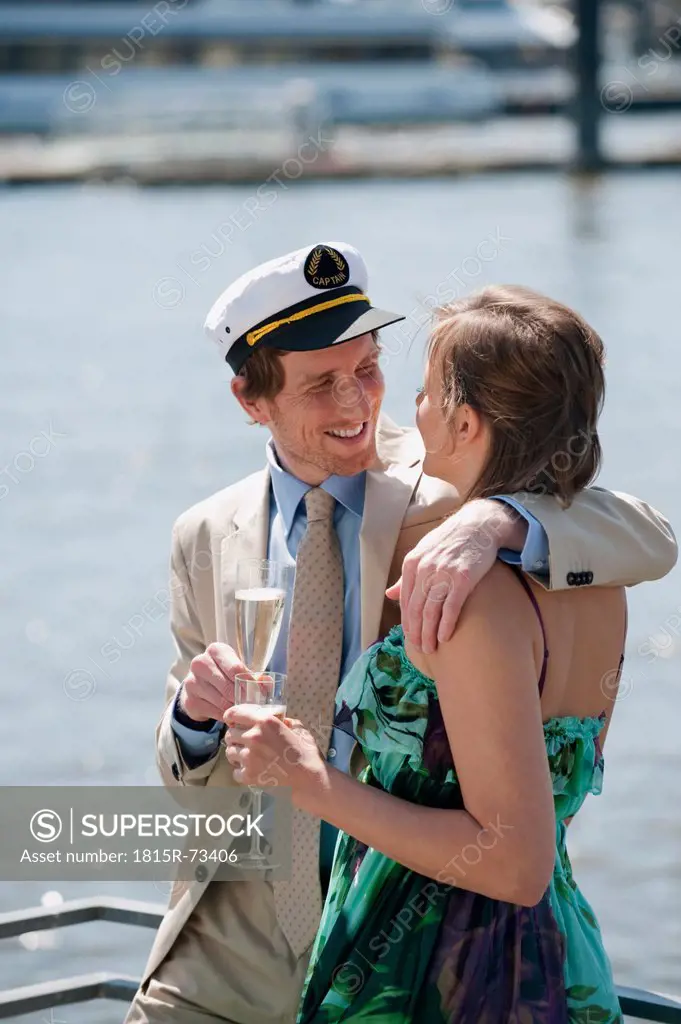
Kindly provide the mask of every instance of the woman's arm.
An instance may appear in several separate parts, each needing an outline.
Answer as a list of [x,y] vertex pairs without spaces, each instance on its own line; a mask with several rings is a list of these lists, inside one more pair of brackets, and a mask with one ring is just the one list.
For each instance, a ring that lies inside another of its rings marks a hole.
[[[235,776],[241,782],[255,782],[267,769],[271,780],[274,764],[290,766],[279,784],[291,785],[294,803],[415,871],[432,879],[510,902],[533,905],[541,898],[550,878],[555,858],[555,827],[551,787],[543,736],[533,643],[537,626],[534,614],[508,569],[499,566],[486,577],[466,604],[455,637],[428,660],[428,670],[442,685],[438,687],[445,726],[455,755],[466,810],[441,810],[415,805],[358,782],[327,765],[314,745],[275,718],[232,709],[224,716],[230,727],[227,755],[233,763],[242,766]],[[232,732],[234,725],[247,729],[241,737]],[[248,753],[245,758],[238,748],[242,742]],[[287,748],[298,745],[292,757]]]
[[440,883],[454,886],[504,901],[530,906],[537,904],[546,889],[553,864],[552,856],[549,871],[517,870],[509,861],[508,840],[515,830],[510,817],[498,812],[484,825],[467,811],[424,808],[358,782],[336,769],[326,766],[316,786],[293,787],[294,804],[327,821],[406,867]]

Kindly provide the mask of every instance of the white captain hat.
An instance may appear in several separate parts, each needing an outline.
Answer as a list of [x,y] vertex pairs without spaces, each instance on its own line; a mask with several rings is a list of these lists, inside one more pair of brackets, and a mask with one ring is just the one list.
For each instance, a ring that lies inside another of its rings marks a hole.
[[346,242],[332,242],[309,245],[264,263],[244,274],[228,287],[215,302],[205,321],[205,329],[217,344],[233,372],[238,373],[251,354],[261,346],[290,351],[316,350],[343,342],[406,318],[402,315],[373,307],[367,295],[368,277],[366,265],[360,253]]

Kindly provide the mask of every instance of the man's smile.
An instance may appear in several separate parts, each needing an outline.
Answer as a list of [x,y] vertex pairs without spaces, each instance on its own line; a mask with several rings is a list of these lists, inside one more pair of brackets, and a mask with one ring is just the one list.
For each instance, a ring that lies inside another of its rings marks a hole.
[[325,431],[325,434],[346,445],[350,445],[355,444],[363,440],[367,434],[368,421],[364,421],[360,423],[349,427],[340,428],[336,428]]

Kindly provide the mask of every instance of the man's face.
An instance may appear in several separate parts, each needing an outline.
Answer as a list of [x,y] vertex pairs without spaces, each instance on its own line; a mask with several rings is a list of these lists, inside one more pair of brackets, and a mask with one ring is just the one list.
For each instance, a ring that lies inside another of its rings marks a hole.
[[383,376],[378,363],[380,349],[371,334],[367,333],[349,341],[322,350],[287,353],[283,358],[284,386],[274,400],[256,402],[258,421],[269,426],[279,457],[287,469],[308,483],[320,483],[329,475],[353,475],[370,467],[376,459],[375,431],[385,388]]

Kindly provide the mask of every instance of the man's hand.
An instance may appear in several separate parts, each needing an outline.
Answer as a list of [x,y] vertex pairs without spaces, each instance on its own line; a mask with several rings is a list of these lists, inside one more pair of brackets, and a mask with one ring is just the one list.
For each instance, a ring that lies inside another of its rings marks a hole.
[[451,639],[463,604],[473,589],[494,564],[500,546],[518,551],[522,550],[528,525],[510,506],[496,500],[482,499],[465,504],[460,510],[423,538],[404,559],[401,578],[385,592],[388,598],[400,601],[402,623],[405,635],[413,646],[427,654],[433,653],[438,645]]
[[213,719],[221,722],[225,712],[234,705],[234,676],[239,673],[248,673],[248,669],[241,661],[237,653],[228,644],[215,642],[209,645],[204,653],[194,658],[190,665],[190,670],[183,682],[179,702],[181,710],[190,718],[197,722],[203,722]]

